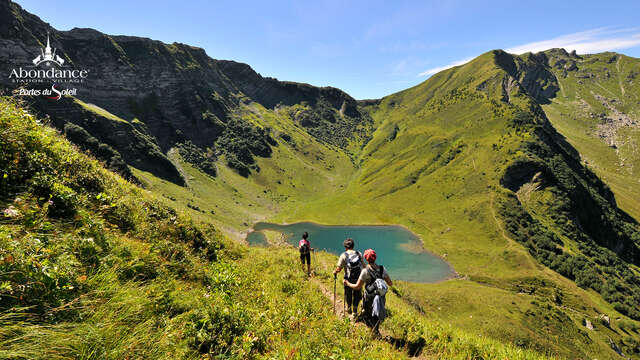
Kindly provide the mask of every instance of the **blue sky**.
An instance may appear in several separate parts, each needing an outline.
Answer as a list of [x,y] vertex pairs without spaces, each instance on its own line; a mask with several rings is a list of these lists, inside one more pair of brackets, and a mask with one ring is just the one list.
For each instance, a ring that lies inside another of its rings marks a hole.
[[286,1],[162,1],[128,0],[92,1],[67,0],[56,2],[37,0],[17,0],[23,7],[58,29],[67,30],[76,27],[90,27],[109,34],[122,34],[148,37],[170,43],[177,42],[203,47],[209,56],[218,59],[229,59],[247,63],[264,76],[322,86],[333,86],[344,90],[357,99],[378,98],[420,83],[439,70],[467,60],[492,49],[501,48],[513,52],[561,47],[583,54],[611,50],[640,58],[640,1],[448,1]]

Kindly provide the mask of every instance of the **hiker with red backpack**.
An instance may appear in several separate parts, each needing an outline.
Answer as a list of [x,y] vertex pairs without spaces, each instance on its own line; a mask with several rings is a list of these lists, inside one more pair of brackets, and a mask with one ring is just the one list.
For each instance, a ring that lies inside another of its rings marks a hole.
[[307,266],[306,271],[307,275],[310,276],[310,265],[311,257],[310,253],[315,250],[310,247],[310,243],[308,240],[308,233],[304,231],[302,238],[299,242],[299,250],[303,273],[305,270],[305,261]]
[[[361,253],[354,249],[354,240],[348,237],[343,243],[345,250],[340,256],[336,267],[333,273],[335,279],[338,273],[344,268],[344,279],[354,283],[356,283],[364,266],[364,259]],[[344,284],[344,290],[347,313],[354,317],[357,313],[358,305],[362,297],[361,289],[354,289]]]
[[379,326],[386,316],[385,301],[385,296],[388,289],[393,284],[386,270],[382,265],[377,265],[376,260],[377,256],[374,250],[368,248],[364,253],[364,257],[369,264],[362,270],[356,284],[352,283],[346,279],[343,281],[344,285],[356,290],[360,289],[364,286],[363,316],[365,323],[372,328],[379,335]]

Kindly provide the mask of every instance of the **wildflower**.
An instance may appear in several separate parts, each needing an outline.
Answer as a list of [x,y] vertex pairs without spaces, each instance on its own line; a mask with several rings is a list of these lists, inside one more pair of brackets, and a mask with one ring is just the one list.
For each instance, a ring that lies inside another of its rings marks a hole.
[[50,200],[47,202],[49,206],[51,206],[55,203],[51,200]]
[[17,209],[12,205],[3,211],[5,217],[12,218],[18,217],[20,214],[19,210]]

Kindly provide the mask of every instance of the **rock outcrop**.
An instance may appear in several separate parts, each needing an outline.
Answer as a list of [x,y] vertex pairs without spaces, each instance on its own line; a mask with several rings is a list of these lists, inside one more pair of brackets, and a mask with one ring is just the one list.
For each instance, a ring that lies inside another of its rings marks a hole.
[[[30,66],[33,58],[40,53],[48,36],[57,55],[64,59],[65,69],[86,69],[89,75],[81,82],[63,85],[77,89],[76,97],[86,103],[93,104],[124,120],[122,124],[101,124],[110,121],[109,117],[66,102],[53,104],[47,99],[38,99],[33,105],[42,113],[52,116],[55,125],[63,130],[65,122],[71,122],[81,127],[100,142],[108,145],[121,154],[128,164],[150,171],[171,181],[182,184],[181,175],[165,155],[172,147],[189,142],[203,150],[217,154],[226,153],[229,165],[247,177],[254,167],[254,157],[271,156],[271,146],[278,144],[267,131],[243,119],[235,112],[241,105],[256,102],[269,109],[279,106],[305,105],[307,113],[298,120],[315,137],[339,146],[346,145],[355,128],[365,117],[358,109],[357,102],[341,90],[329,87],[325,88],[262,77],[246,64],[209,58],[203,49],[179,43],[167,44],[146,38],[130,36],[111,36],[92,29],[75,28],[69,31],[59,31],[9,0],[0,0],[0,64],[4,70]],[[13,90],[18,85],[6,76],[1,76],[0,86]],[[51,81],[38,85],[51,87]],[[324,136],[335,132],[338,136]]]

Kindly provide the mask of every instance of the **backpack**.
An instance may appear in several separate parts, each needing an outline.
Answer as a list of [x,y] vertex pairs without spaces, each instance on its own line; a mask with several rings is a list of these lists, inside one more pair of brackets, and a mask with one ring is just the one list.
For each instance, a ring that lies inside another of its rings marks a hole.
[[301,239],[299,243],[299,248],[300,254],[305,255],[309,253],[310,252],[310,248],[308,240],[302,239]]
[[346,260],[346,279],[353,283],[357,282],[361,272],[362,268],[362,261],[361,255],[358,251],[352,252],[354,253],[345,252]]
[[379,272],[374,272],[372,267],[368,267],[374,277],[373,281],[365,287],[366,292],[368,296],[373,296],[378,295],[383,297],[387,294],[388,287],[383,277],[384,270],[383,266],[379,266]]

